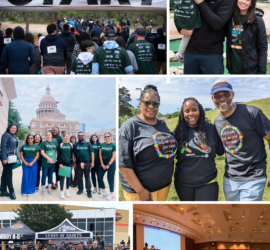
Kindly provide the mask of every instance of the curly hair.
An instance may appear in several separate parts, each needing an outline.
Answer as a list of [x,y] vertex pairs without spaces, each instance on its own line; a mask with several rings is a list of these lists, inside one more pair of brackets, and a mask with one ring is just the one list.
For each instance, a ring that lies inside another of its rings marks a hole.
[[177,141],[179,146],[182,146],[183,143],[187,141],[187,131],[188,125],[184,117],[184,113],[183,108],[184,110],[184,104],[188,101],[193,101],[197,103],[198,105],[199,111],[198,128],[198,139],[203,142],[203,144],[207,145],[208,141],[207,130],[207,123],[211,123],[209,119],[205,117],[205,112],[202,106],[198,101],[198,100],[192,97],[190,97],[185,99],[184,100],[179,114],[179,118],[178,123],[176,127],[173,132],[173,134]]
[[156,95],[159,101],[160,101],[160,98],[157,87],[153,85],[146,85],[143,91],[142,91],[140,96],[140,100],[142,100],[145,94],[147,94],[152,93]]

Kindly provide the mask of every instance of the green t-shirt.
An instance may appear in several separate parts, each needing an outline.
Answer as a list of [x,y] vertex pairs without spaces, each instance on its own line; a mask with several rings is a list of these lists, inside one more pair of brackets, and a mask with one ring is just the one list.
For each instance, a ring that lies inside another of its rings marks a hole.
[[234,26],[232,30],[232,40],[231,44],[232,58],[232,63],[231,70],[232,74],[243,74],[244,72],[243,60],[242,53],[242,41],[243,27],[243,23],[245,16],[246,15],[241,15],[239,19],[239,24]]
[[94,163],[96,164],[100,163],[99,154],[99,148],[101,147],[96,144],[91,144],[94,151],[95,158]]
[[125,74],[125,68],[132,65],[129,56],[125,50],[124,48],[120,47],[117,48],[112,50],[104,49],[106,48],[102,46],[95,50],[94,54],[93,63],[99,63],[99,74]]
[[175,10],[174,17],[174,21],[176,26],[182,29],[200,29],[201,27],[201,18],[199,8],[197,4],[196,4],[194,0],[174,0]]
[[137,74],[155,74],[155,65],[154,63],[157,58],[156,57],[156,52],[154,46],[150,43],[144,40],[140,40],[136,42],[135,42],[130,45],[129,44],[128,50],[132,51],[136,59],[138,66],[138,71],[134,72]]
[[38,146],[39,150],[39,153],[38,162],[41,158],[41,154],[40,149],[41,143],[37,144],[34,145]]
[[[58,143],[54,140],[53,140],[50,142],[46,141],[42,142],[41,146],[40,147],[41,150],[44,150],[45,154],[48,151],[56,151],[58,147],[57,144]],[[51,167],[55,165],[53,164],[48,163],[48,160],[42,156],[41,159],[41,163],[42,167]]]
[[53,136],[52,139],[52,141],[56,141],[57,145],[58,148],[59,146],[63,141],[63,140],[62,136],[58,135],[57,136]]
[[91,152],[94,152],[93,148],[89,142],[89,144],[83,143],[79,143],[79,141],[76,145],[78,155],[81,161],[82,162],[91,161]]
[[101,151],[102,149],[102,158],[105,159],[111,159],[112,155],[113,152],[116,151],[116,145],[114,143],[106,144],[108,143],[103,143],[100,146]]
[[40,149],[38,145],[34,144],[31,145],[25,144],[21,147],[20,152],[23,152],[23,157],[26,158],[32,158],[36,157],[37,151],[38,153]]
[[88,75],[92,73],[92,61],[85,65],[78,57],[78,55],[73,61],[71,69],[72,73],[73,72],[77,75]]
[[61,153],[61,158],[64,163],[70,163],[71,161],[71,157],[72,147],[71,149],[70,143],[63,143],[61,149],[60,147]]

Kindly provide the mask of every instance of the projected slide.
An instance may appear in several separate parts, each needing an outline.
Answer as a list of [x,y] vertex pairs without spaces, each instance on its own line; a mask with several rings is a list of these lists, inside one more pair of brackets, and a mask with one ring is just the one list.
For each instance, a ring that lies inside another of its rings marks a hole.
[[150,227],[148,226],[144,226],[144,242],[148,242],[148,248],[150,248],[152,244],[153,245],[154,245],[156,249],[166,250],[170,249],[171,250],[181,250],[180,234],[157,228]]

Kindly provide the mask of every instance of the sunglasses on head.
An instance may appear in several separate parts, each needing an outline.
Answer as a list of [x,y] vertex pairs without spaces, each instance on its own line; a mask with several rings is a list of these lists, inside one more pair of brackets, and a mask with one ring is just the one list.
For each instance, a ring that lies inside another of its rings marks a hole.
[[141,100],[142,103],[147,107],[149,107],[151,104],[153,107],[154,108],[158,108],[160,105],[161,104],[157,102],[153,102]]

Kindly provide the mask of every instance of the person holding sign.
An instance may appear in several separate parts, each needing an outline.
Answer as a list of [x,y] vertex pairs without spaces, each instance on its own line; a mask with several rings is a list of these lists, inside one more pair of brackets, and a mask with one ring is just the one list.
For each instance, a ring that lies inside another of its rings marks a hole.
[[[100,144],[99,154],[99,158],[101,163],[101,167],[99,168],[98,175],[99,186],[102,190],[104,192],[98,196],[101,198],[106,198],[107,200],[111,200],[114,196],[113,191],[114,193],[114,178],[116,167],[115,161],[116,155],[116,146],[115,144],[111,142],[111,134],[109,133],[105,133],[104,135],[105,143]],[[106,172],[107,172],[107,177],[109,185],[110,190],[110,194],[108,195],[107,195],[103,179]]]
[[116,41],[117,38],[116,33],[113,29],[107,29],[105,32],[105,40],[104,45],[95,50],[94,55],[92,66],[92,74],[127,74],[131,73],[133,69],[129,56],[124,48],[119,46]]
[[78,190],[77,194],[80,195],[83,193],[83,174],[85,178],[85,184],[88,198],[92,198],[91,188],[90,175],[90,169],[94,167],[94,152],[93,148],[90,143],[85,143],[84,133],[80,131],[78,134],[79,141],[78,143],[73,145],[74,149],[74,153],[76,158],[76,169],[78,176],[78,186],[79,190]]
[[35,192],[37,173],[37,161],[39,157],[39,151],[40,149],[38,145],[34,144],[34,137],[32,134],[28,134],[26,138],[26,144],[23,145],[20,150],[20,157],[22,161],[23,176],[22,177],[21,192],[22,196],[29,196]]
[[128,46],[128,50],[130,50],[135,55],[138,66],[138,71],[135,72],[135,74],[155,74],[156,72],[154,63],[156,59],[156,52],[154,47],[153,44],[149,43],[150,42],[145,41],[146,31],[143,27],[138,27],[137,30],[136,37],[137,41]]
[[69,189],[70,183],[70,175],[71,173],[74,156],[73,151],[73,144],[69,142],[70,138],[70,137],[66,132],[64,135],[64,142],[59,144],[58,153],[59,171],[58,175],[60,176],[60,192],[61,190],[60,197],[62,199],[66,198],[65,197],[63,190],[65,177],[66,177],[66,197],[70,197]]
[[[16,197],[14,191],[12,177],[12,169],[14,164],[16,164],[17,160],[17,154],[18,140],[15,135],[19,131],[18,126],[18,125],[13,123],[8,126],[8,127],[6,131],[3,135],[1,139],[1,160],[3,164],[3,170],[1,178],[1,194],[0,196],[6,196],[11,197],[9,198],[13,200],[17,198]],[[7,186],[9,190],[9,194],[7,191]]]
[[226,52],[227,66],[229,73],[234,74],[266,74],[267,68],[266,69],[267,61],[267,51],[268,47],[265,24],[262,18],[264,13],[261,9],[256,9],[256,0],[242,1],[244,0],[238,0],[236,5],[235,5],[233,17],[231,21],[228,26],[227,33],[227,48]]
[[66,45],[64,40],[57,35],[57,29],[55,24],[51,24],[47,26],[47,30],[48,34],[44,39],[43,38],[40,44],[41,55],[43,56],[43,70],[45,74],[63,74],[65,70],[65,61],[67,54]]
[[156,117],[158,113],[160,104],[160,97],[156,86],[151,85],[147,85],[141,93],[140,100],[140,114],[129,119],[121,126],[119,133],[119,157],[120,179],[126,201],[165,201],[168,195],[174,169],[174,159],[178,145],[176,140],[171,133],[165,122]]
[[181,201],[218,201],[219,187],[217,181],[217,171],[215,161],[216,154],[220,156],[224,154],[223,146],[214,125],[205,117],[205,112],[201,104],[194,97],[185,98],[180,111],[178,123],[173,133],[178,142],[177,159],[174,182],[176,191]]
[[42,159],[41,157],[42,167],[42,190],[41,194],[46,197],[46,192],[45,188],[46,180],[47,174],[48,176],[48,193],[53,196],[53,191],[51,190],[53,173],[55,169],[55,165],[57,157],[57,144],[56,142],[52,140],[52,133],[50,132],[46,132],[46,139],[41,145],[41,151]]

